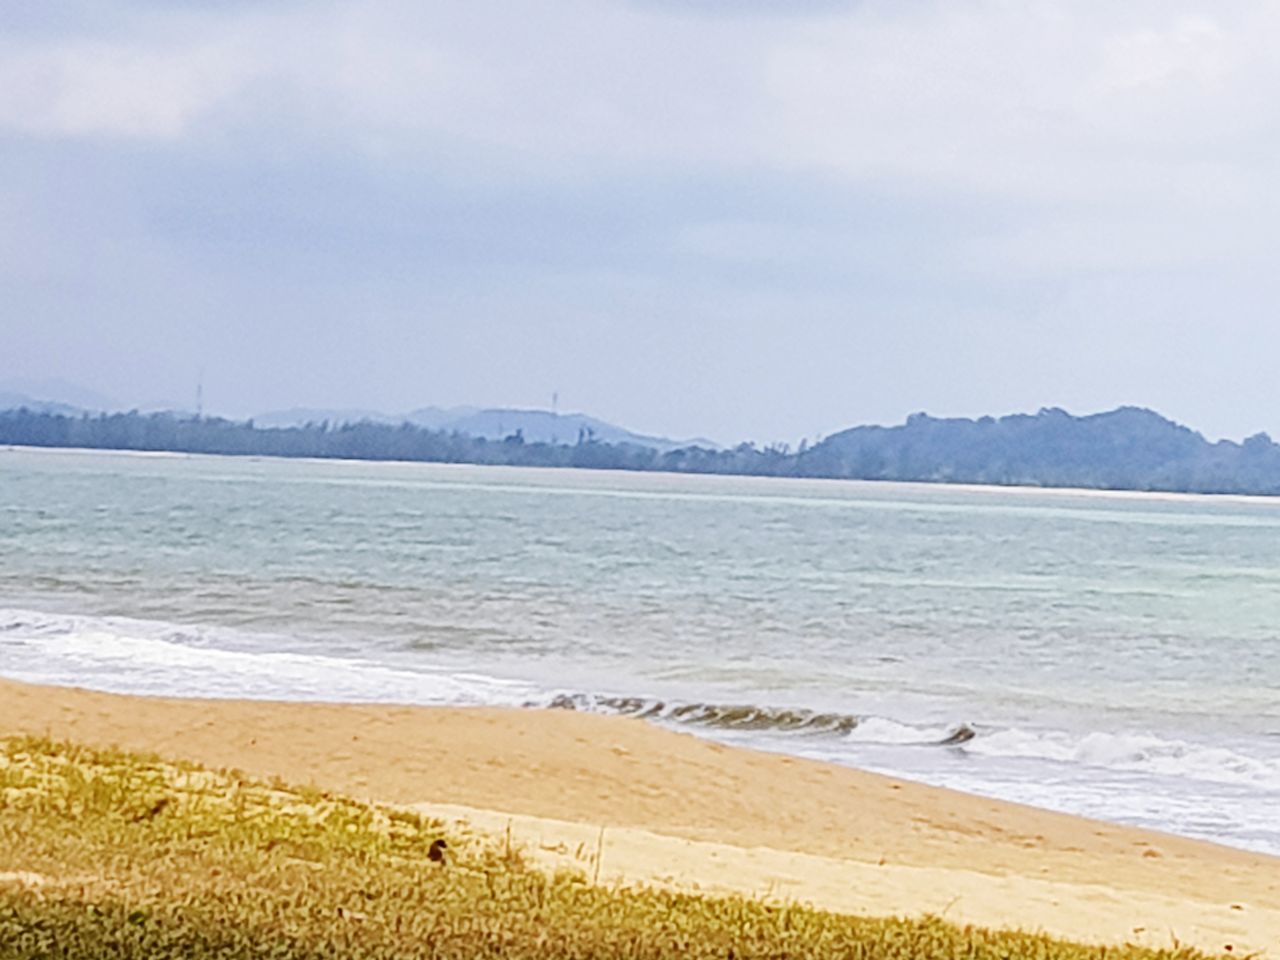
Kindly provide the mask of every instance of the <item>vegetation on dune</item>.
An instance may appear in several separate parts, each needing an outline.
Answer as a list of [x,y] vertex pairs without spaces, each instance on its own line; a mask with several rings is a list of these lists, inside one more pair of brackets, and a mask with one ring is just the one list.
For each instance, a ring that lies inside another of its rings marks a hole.
[[1138,948],[1091,948],[1035,936],[961,928],[938,920],[863,919],[753,900],[592,886],[578,874],[544,875],[496,840],[449,834],[449,860],[443,866],[428,857],[443,825],[409,814],[307,789],[297,789],[142,756],[28,739],[0,740],[0,958],[278,958],[636,958],[855,957],[877,960],[947,958],[1195,960],[1195,951],[1155,952]]

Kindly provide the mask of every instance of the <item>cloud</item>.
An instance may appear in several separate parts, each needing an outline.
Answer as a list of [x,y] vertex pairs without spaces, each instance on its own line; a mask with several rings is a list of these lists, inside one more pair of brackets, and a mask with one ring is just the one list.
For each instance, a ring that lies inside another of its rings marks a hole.
[[[1273,72],[1246,35],[1252,24],[1231,30],[1204,17],[1188,19],[1155,7],[1135,31],[1122,14],[1102,14],[1087,6],[964,3],[928,6],[928,15],[867,13],[834,23],[806,25],[773,46],[768,63],[776,137],[769,153],[780,163],[818,167],[847,176],[895,176],[1013,196],[1077,200],[1112,190],[1149,194],[1153,172],[1159,181],[1182,176],[1186,149],[1213,155],[1223,133],[1247,129],[1259,110],[1274,115],[1276,108],[1259,103],[1251,88]],[[1222,160],[1241,161],[1239,154],[1220,151]]]
[[1103,40],[1103,57],[1098,78],[1101,91],[1114,93],[1135,91],[1160,92],[1175,86],[1182,87],[1184,93],[1197,89],[1220,93],[1231,71],[1230,47],[1231,39],[1219,24],[1205,17],[1184,16],[1159,29],[1144,29]]
[[[459,7],[393,1],[373,4],[137,5],[117,22],[87,18],[88,28],[13,32],[0,46],[0,134],[67,140],[125,140],[177,149],[276,154],[294,161],[316,150],[402,171],[497,183],[785,177],[829,180],[828,190],[856,189],[940,197],[970,196],[1039,213],[992,236],[979,224],[960,259],[972,269],[1002,257],[1014,269],[1194,262],[1269,239],[1280,194],[1266,160],[1278,146],[1277,107],[1266,94],[1280,80],[1265,42],[1280,20],[1267,6],[1244,4],[1011,4],[982,0],[959,3],[812,3],[790,16],[762,16],[760,7],[564,0],[559,3],[481,0]],[[672,248],[717,260],[796,255],[838,262],[849,245],[848,226],[759,221],[740,213],[676,227]]]
[[[1280,146],[1280,109],[1268,95],[1280,79],[1266,42],[1280,21],[1267,5],[1091,4],[813,2],[793,16],[760,16],[760,8],[564,0],[559,3],[484,0],[448,7],[393,1],[373,4],[140,5],[114,26],[90,19],[87,32],[15,33],[0,45],[0,134],[59,139],[122,139],[196,150],[232,141],[242,152],[327,150],[372,164],[498,182],[789,176],[923,195],[969,193],[1012,205],[1041,205],[1054,220],[1146,221],[1135,233],[1160,235],[1160,221],[1199,231],[1205,220],[1280,206],[1267,158]],[[1055,229],[1088,236],[1088,224]],[[1070,204],[1070,218],[1051,208]]]
[[1008,4],[999,2],[810,4],[799,17],[761,16],[756,4],[737,14],[722,5],[631,4],[566,0],[560,3],[480,0],[459,6],[383,3],[138,9],[128,29],[6,43],[0,52],[0,127],[31,135],[176,139],[208,129],[301,129],[317,139],[378,157],[412,159],[442,151],[499,167],[513,158],[537,171],[582,173],[640,167],[816,171],[856,180],[887,177],[1015,194],[1077,197],[1090,187],[1142,188],[1152,170],[1178,166],[1178,146],[1210,153],[1226,138],[1269,137],[1277,109],[1265,95],[1277,77],[1264,41],[1280,19],[1265,6],[1227,4],[1191,14],[1174,4]]
[[254,76],[263,72],[261,64],[223,36],[214,40],[191,38],[185,43],[143,43],[77,38],[39,43],[25,48],[11,40],[0,49],[0,128],[27,135],[58,138],[107,137],[134,139],[175,140],[190,132],[193,123],[240,93]]

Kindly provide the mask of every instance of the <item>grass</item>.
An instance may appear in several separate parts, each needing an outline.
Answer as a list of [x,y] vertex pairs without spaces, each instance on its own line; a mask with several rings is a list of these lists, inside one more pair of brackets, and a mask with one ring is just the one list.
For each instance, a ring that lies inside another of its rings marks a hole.
[[[112,958],[274,958],[278,960],[408,958],[731,958],[844,957],[868,960],[1198,960],[1196,951],[1088,947],[1034,935],[963,928],[938,920],[865,919],[742,898],[713,898],[655,890],[613,889],[593,885],[580,873],[540,873],[498,840],[444,832],[442,823],[328,794],[139,755],[23,738],[0,740],[0,879],[0,930],[0,959],[108,960]],[[432,841],[447,838],[453,861],[442,866],[427,859]]]

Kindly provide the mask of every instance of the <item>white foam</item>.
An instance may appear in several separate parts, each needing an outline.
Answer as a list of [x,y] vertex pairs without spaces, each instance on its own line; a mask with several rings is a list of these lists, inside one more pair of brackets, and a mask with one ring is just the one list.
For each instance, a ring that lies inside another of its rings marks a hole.
[[1148,733],[1093,732],[1078,736],[1059,731],[1033,731],[1010,729],[978,737],[965,745],[966,751],[977,756],[1050,761],[1118,771],[1280,791],[1280,758],[1249,756],[1225,746],[1159,737]]
[[855,729],[848,734],[846,739],[855,743],[895,745],[930,745],[939,743],[952,735],[958,725],[949,726],[933,725],[919,726],[903,723],[883,717],[872,716],[862,718]]
[[180,696],[472,705],[477,704],[518,705],[541,692],[529,684],[470,673],[392,667],[368,660],[281,650],[298,641],[124,618],[72,616],[0,608],[0,674],[35,683],[86,686],[114,692]]

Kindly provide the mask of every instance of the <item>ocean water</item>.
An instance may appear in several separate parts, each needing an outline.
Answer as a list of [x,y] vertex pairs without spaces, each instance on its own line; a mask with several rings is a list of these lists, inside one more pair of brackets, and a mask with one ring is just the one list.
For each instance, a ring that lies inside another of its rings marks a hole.
[[548,705],[635,715],[709,737],[872,769],[983,794],[1280,854],[1280,501],[404,464],[328,462],[0,449],[0,676],[136,693],[450,704]]

